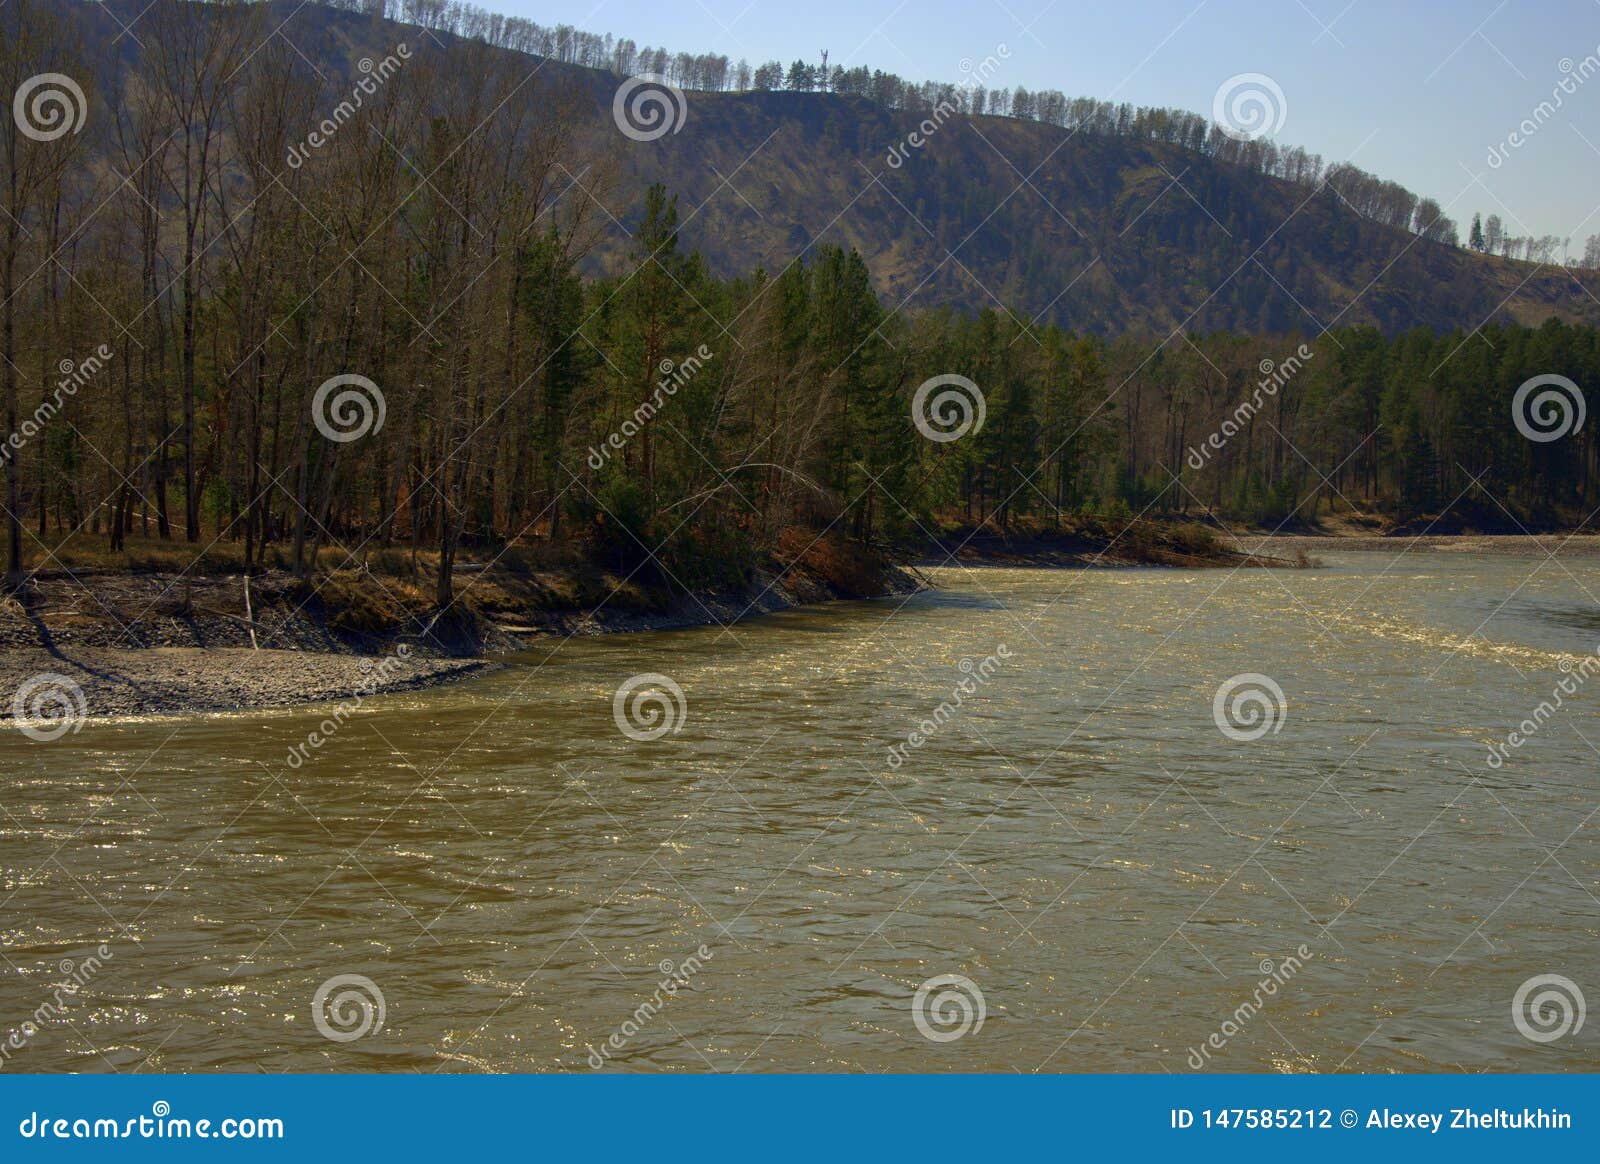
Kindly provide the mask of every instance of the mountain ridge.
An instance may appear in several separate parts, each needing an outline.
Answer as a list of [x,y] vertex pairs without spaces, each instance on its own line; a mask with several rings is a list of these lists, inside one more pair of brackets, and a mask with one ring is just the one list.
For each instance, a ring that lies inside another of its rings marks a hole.
[[[1327,186],[1309,196],[1287,183],[1171,145],[1115,139],[1007,118],[952,116],[896,169],[882,159],[923,120],[857,98],[788,94],[688,95],[688,116],[680,133],[628,152],[639,182],[661,181],[696,208],[707,202],[702,225],[685,228],[685,241],[727,276],[788,258],[796,234],[814,242],[827,232],[861,252],[889,306],[1005,307],[1028,319],[1100,333],[1187,328],[1283,333],[1366,323],[1392,335],[1417,325],[1441,332],[1496,322],[1536,325],[1553,316],[1572,322],[1600,323],[1595,274],[1469,252],[1358,216]],[[737,189],[727,193],[711,168],[688,163],[705,159]],[[855,122],[850,140],[839,125],[846,113]]]
[[[853,247],[866,259],[876,291],[889,307],[1007,310],[1017,318],[1102,334],[1233,331],[1314,334],[1336,326],[1371,325],[1392,336],[1417,325],[1439,333],[1504,322],[1535,326],[1549,318],[1600,326],[1600,273],[1479,254],[1356,214],[1326,180],[1314,191],[1183,146],[1000,116],[943,116],[919,147],[907,144],[928,118],[853,95],[785,90],[683,94],[683,123],[655,141],[628,140],[613,119],[613,99],[625,78],[603,70],[520,53],[577,94],[582,133],[616,166],[610,191],[593,194],[615,225],[601,237],[587,265],[590,274],[623,274],[648,185],[662,182],[686,206],[682,241],[723,278],[778,271],[819,242]],[[312,66],[331,77],[355,78],[355,61],[409,39],[420,52],[448,52],[459,36],[367,14],[274,0],[272,21]],[[113,37],[141,11],[136,0],[107,0],[98,18]],[[127,50],[98,62],[112,87]]]

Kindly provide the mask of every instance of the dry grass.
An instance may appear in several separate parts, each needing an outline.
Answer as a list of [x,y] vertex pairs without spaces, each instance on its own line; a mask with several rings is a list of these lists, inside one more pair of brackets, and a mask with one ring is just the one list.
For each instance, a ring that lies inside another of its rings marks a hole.
[[[43,544],[29,537],[24,556],[26,570],[43,577],[90,572],[181,575],[199,578],[237,575],[245,571],[243,542],[189,543],[180,538],[128,537],[123,551],[110,551],[105,536],[80,533]],[[375,545],[358,547],[324,546],[317,551],[311,572],[315,576],[356,573],[431,589],[438,567],[438,553]],[[581,556],[563,546],[516,546],[457,554],[457,572],[470,575],[477,566],[492,563],[495,575],[528,580],[568,574],[585,564]],[[289,571],[292,565],[289,545],[268,545],[257,568],[259,572]]]
[[[244,570],[244,544],[226,541],[212,544],[205,540],[191,544],[179,538],[129,537],[122,551],[110,551],[105,535],[79,534],[42,544],[30,536],[25,544],[24,557],[27,570],[46,576],[66,571],[77,573],[88,571],[176,574],[207,576],[239,574]],[[333,571],[363,564],[376,573],[410,574],[409,553],[373,549],[354,560],[345,549],[324,546],[316,556],[316,570]],[[287,569],[290,563],[288,547],[268,546],[263,564],[268,569]],[[420,555],[419,570],[425,573],[430,566],[436,566],[437,556]],[[381,560],[386,568],[373,566]]]
[[[427,622],[433,616],[438,554],[372,546],[356,557],[341,547],[323,547],[316,555],[315,568],[302,577],[290,573],[287,547],[271,546],[255,571],[257,612],[300,610],[335,632],[383,637]],[[210,594],[244,574],[243,545],[231,542],[189,544],[181,539],[129,538],[123,551],[111,552],[103,535],[80,534],[45,546],[35,541],[25,564],[34,580],[29,601],[37,604],[60,590],[79,594],[91,578],[95,590],[140,578],[160,587],[158,599],[129,598],[129,607],[152,617],[187,619],[197,614],[190,590]],[[568,612],[599,607],[626,613],[652,613],[672,601],[670,595],[622,578],[588,560],[578,548],[534,544],[458,554],[455,582],[457,612],[464,618],[518,623],[531,614]]]
[[[685,601],[684,585],[702,597],[737,592],[770,573],[781,573],[799,601],[884,594],[887,564],[882,555],[843,538],[796,527],[784,531],[772,556],[744,565],[732,541],[680,547],[700,568],[667,574],[640,569],[630,575],[593,557],[585,544],[539,544],[475,549],[457,557],[453,605],[441,623],[435,599],[438,558],[434,553],[372,547],[357,559],[340,547],[323,548],[316,556],[316,568],[300,576],[290,571],[284,547],[269,547],[264,564],[252,572],[253,625],[293,626],[298,642],[328,631],[342,641],[381,642],[428,625],[452,640],[473,638],[474,629],[539,627],[600,609],[609,618],[646,618],[670,614]],[[246,628],[243,547],[238,543],[198,544],[153,538],[130,538],[122,551],[110,552],[103,536],[80,535],[35,550],[28,565],[37,573],[22,596],[30,617],[91,633],[116,631],[118,621],[156,625],[177,643]]]

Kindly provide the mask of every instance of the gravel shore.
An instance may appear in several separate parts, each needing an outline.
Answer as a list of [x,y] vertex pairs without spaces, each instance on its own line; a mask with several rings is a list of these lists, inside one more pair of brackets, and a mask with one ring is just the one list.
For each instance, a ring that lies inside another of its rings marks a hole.
[[210,712],[294,705],[351,698],[354,693],[385,694],[456,680],[495,666],[487,661],[393,656],[389,658],[279,650],[184,648],[115,649],[78,647],[58,654],[41,648],[11,648],[0,653],[0,723],[14,722],[20,705],[23,718],[47,719],[50,708],[74,708],[73,715],[96,717]]
[[[497,667],[484,654],[518,649],[541,637],[657,629],[724,621],[841,596],[816,582],[789,578],[787,587],[759,587],[754,595],[704,596],[657,613],[525,612],[504,622],[480,624],[469,642],[442,644],[423,634],[415,651],[368,636],[339,635],[280,596],[270,612],[257,613],[259,636],[274,649],[251,650],[242,607],[239,579],[206,579],[188,585],[182,611],[165,610],[173,586],[159,577],[74,577],[49,587],[27,615],[14,601],[0,605],[0,727],[12,726],[19,709],[71,705],[79,716],[171,715],[290,706],[409,690],[459,680]],[[1291,560],[1298,552],[1458,552],[1501,555],[1600,557],[1600,535],[1379,537],[1359,536],[1243,535],[1237,540],[1242,551]],[[909,576],[896,575],[890,588],[895,592],[917,585]],[[1037,547],[1009,547],[1015,553]]]
[[[347,579],[338,604],[309,604],[285,575],[256,579],[252,604],[247,604],[240,576],[181,577],[86,572],[35,579],[26,604],[0,600],[0,729],[62,713],[78,718],[186,714],[292,706],[399,692],[458,680],[497,668],[494,656],[525,649],[541,639],[726,623],[796,605],[863,596],[799,569],[780,579],[765,575],[733,592],[686,595],[651,612],[607,602],[542,609],[528,594],[478,587],[496,598],[489,612],[463,608],[448,623],[432,618],[425,609],[383,611],[377,600],[391,597],[393,583],[367,582],[364,599]],[[890,566],[868,580],[879,592],[904,593],[919,585],[912,576]],[[350,612],[374,610],[392,616],[381,626],[351,627]],[[251,648],[252,631],[262,649]]]

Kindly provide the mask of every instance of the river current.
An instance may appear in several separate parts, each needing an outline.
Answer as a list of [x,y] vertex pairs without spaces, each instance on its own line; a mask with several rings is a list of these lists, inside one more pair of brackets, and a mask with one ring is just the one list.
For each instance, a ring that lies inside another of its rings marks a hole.
[[[371,700],[290,763],[328,708],[96,723],[45,746],[0,735],[0,1034],[7,1071],[736,1071],[1556,1071],[1600,1069],[1600,1017],[1578,1028],[1565,982],[1600,1002],[1600,672],[1600,574],[1590,562],[1422,551],[1335,553],[1308,571],[940,569],[920,596],[798,610],[718,628],[552,641],[462,685]],[[637,675],[643,701],[615,697]]]

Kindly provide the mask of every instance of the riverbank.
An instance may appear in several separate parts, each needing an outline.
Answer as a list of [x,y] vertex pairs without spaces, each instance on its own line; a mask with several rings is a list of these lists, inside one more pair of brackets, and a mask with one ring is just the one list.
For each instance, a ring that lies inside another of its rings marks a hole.
[[920,563],[926,565],[987,565],[1080,568],[1159,566],[1190,569],[1243,568],[1306,568],[1316,563],[1297,547],[1275,544],[1252,547],[1239,544],[1209,526],[1198,523],[1143,519],[1119,521],[1079,516],[1059,524],[1038,520],[1018,521],[1008,528],[960,526],[941,531]]
[[1312,556],[1320,552],[1367,552],[1414,553],[1419,551],[1461,553],[1490,556],[1552,556],[1564,558],[1600,558],[1600,535],[1588,534],[1466,535],[1328,535],[1284,534],[1270,535],[1240,534],[1236,540],[1241,550],[1281,557],[1304,553]]
[[[327,567],[309,579],[278,569],[246,575],[212,556],[173,570],[170,543],[139,548],[124,563],[64,558],[33,575],[21,597],[0,602],[0,724],[15,717],[14,698],[40,675],[59,676],[76,689],[89,716],[167,715],[277,707],[404,691],[460,680],[499,667],[495,657],[527,649],[543,639],[724,624],[797,606],[911,593],[925,585],[914,570],[875,550],[829,535],[791,529],[781,536],[771,556],[737,576],[687,586],[660,570],[621,572],[569,551],[509,551],[486,561],[459,563],[455,573],[456,600],[442,616],[435,608],[425,559],[412,572],[381,554],[358,568]],[[1082,518],[1068,528],[1018,524],[1005,531],[951,527],[920,548],[927,563],[1085,567],[1148,565],[1187,567],[1306,565],[1308,559],[1243,551],[1200,526],[1137,522],[1112,526]]]
[[355,694],[388,694],[456,681],[494,668],[490,661],[391,656],[386,658],[269,649],[169,647],[130,650],[85,647],[55,652],[40,648],[8,649],[0,657],[0,693],[6,697],[0,721],[15,720],[14,700],[22,700],[25,719],[47,720],[49,708],[75,706],[84,717],[171,715],[257,709],[350,699]]
[[280,569],[257,574],[63,567],[35,573],[23,594],[0,602],[0,723],[15,720],[17,700],[42,676],[57,676],[87,716],[171,715],[288,706],[410,690],[455,681],[499,667],[495,657],[529,648],[542,639],[723,624],[800,605],[910,593],[923,585],[914,574],[877,554],[827,537],[784,538],[777,553],[744,576],[693,589],[613,571],[576,556],[502,555],[493,562],[461,562],[455,572],[456,600],[442,616],[429,599],[426,578],[377,569],[333,569],[305,580]]

